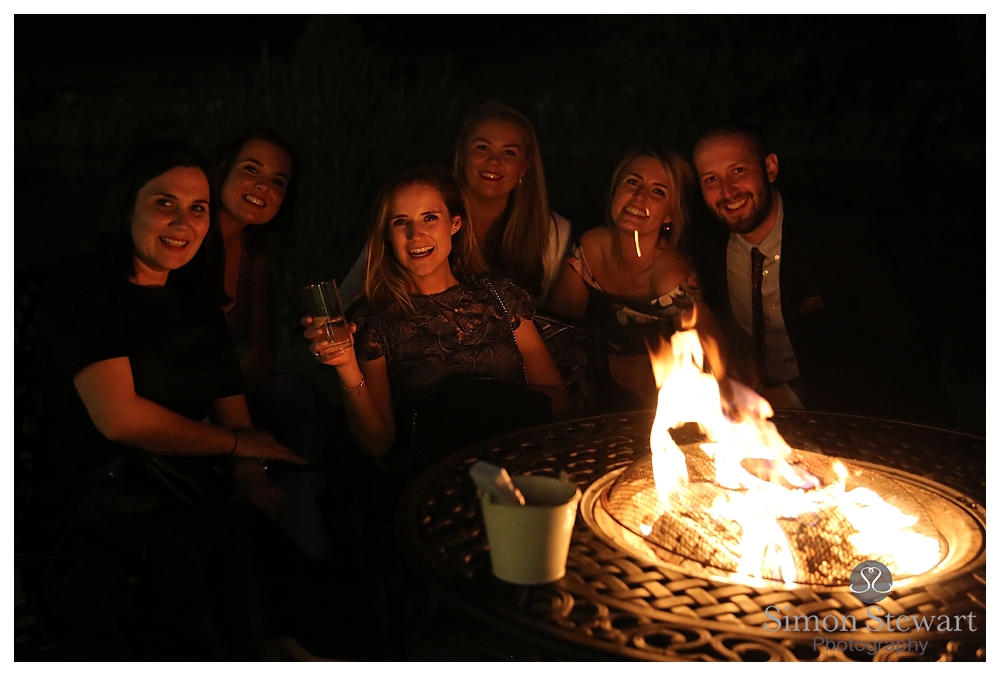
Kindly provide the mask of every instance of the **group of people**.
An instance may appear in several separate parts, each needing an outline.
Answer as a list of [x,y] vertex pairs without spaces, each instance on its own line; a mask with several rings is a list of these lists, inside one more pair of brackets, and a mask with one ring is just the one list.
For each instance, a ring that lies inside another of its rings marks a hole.
[[[148,637],[151,602],[190,606],[206,575],[220,590],[228,586],[218,550],[246,552],[265,540],[269,551],[245,578],[286,575],[297,563],[274,556],[280,541],[318,561],[332,556],[315,497],[323,488],[322,472],[289,472],[276,482],[268,464],[334,466],[337,449],[324,442],[347,434],[369,456],[385,459],[384,471],[413,472],[407,416],[443,386],[488,382],[482,401],[536,406],[540,420],[566,417],[569,406],[565,385],[531,318],[536,308],[596,323],[607,347],[613,401],[621,408],[652,408],[656,395],[646,345],[677,329],[695,328],[710,347],[712,373],[743,380],[780,408],[816,407],[851,412],[850,405],[871,400],[887,360],[870,349],[890,301],[860,259],[858,240],[848,237],[840,254],[819,226],[843,235],[845,220],[828,205],[794,201],[775,189],[778,161],[755,129],[739,124],[716,125],[697,139],[691,164],[672,150],[638,149],[624,156],[612,175],[605,223],[574,238],[568,220],[550,210],[538,141],[529,119],[506,105],[489,101],[468,116],[456,142],[453,169],[425,165],[395,175],[381,189],[365,249],[340,288],[351,320],[352,344],[334,346],[308,316],[301,320],[315,361],[337,369],[347,429],[332,429],[330,402],[308,378],[274,373],[275,341],[267,231],[281,224],[293,199],[300,165],[294,148],[273,130],[251,129],[217,148],[212,163],[183,142],[161,141],[138,145],[112,186],[95,252],[60,266],[38,319],[51,371],[52,452],[42,460],[35,523],[52,547],[126,560],[147,581],[118,622]],[[686,247],[696,183],[723,240]],[[220,656],[241,657],[266,633],[292,630],[270,626],[241,632]],[[141,650],[134,656],[174,659],[161,642]],[[175,575],[177,594],[147,594]],[[193,636],[185,646],[196,656],[205,642]],[[193,626],[188,611],[169,630]],[[206,489],[207,476],[220,485],[217,493]]]

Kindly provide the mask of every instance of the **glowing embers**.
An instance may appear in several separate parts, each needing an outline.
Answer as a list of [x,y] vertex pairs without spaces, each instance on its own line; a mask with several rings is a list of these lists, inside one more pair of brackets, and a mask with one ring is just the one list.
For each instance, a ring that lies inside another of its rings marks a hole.
[[[974,531],[964,511],[905,477],[818,455],[791,449],[768,419],[774,414],[768,402],[746,387],[726,380],[727,396],[722,398],[716,378],[704,372],[702,346],[694,330],[674,333],[670,345],[651,355],[659,391],[657,411],[650,435],[651,456],[624,470],[609,487],[604,481],[600,500],[603,511],[626,530],[616,539],[696,574],[754,584],[781,582],[787,585],[847,586],[851,570],[860,561],[874,559],[887,565],[897,580],[923,574],[939,566],[954,553],[942,531],[957,524]],[[685,439],[678,445],[671,430]]]
[[818,478],[823,485],[813,490],[789,489],[772,482],[748,480],[751,487],[732,489],[717,484],[714,463],[697,442],[680,446],[690,479],[674,485],[665,504],[653,480],[652,458],[644,458],[622,471],[600,495],[602,509],[633,536],[631,545],[641,538],[648,554],[693,573],[752,584],[772,583],[832,587],[847,586],[852,568],[860,561],[874,559],[887,564],[897,581],[926,572],[948,559],[949,547],[937,524],[965,526],[968,519],[951,503],[913,483],[867,468],[812,453],[792,450],[788,461]]

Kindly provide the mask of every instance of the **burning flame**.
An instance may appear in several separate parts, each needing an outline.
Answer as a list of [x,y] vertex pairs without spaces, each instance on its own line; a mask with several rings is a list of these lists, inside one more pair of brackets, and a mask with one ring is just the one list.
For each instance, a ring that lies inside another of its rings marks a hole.
[[702,368],[705,356],[696,330],[674,332],[668,347],[650,351],[658,391],[658,403],[650,438],[653,476],[660,502],[670,510],[684,511],[684,498],[692,486],[685,454],[674,441],[669,430],[690,422],[697,423],[708,440],[700,448],[714,462],[715,484],[726,489],[716,496],[708,510],[710,518],[724,528],[738,523],[738,577],[777,579],[792,583],[797,574],[792,548],[781,521],[785,520],[819,521],[816,515],[824,510],[837,509],[838,518],[848,526],[844,532],[829,535],[836,541],[844,539],[859,553],[879,551],[895,565],[894,575],[917,574],[928,570],[941,561],[941,542],[911,529],[919,518],[902,512],[868,488],[858,487],[847,491],[848,470],[838,461],[833,468],[837,478],[824,486],[820,479],[793,463],[791,449],[768,418],[774,415],[769,403],[750,389],[732,381],[725,382],[732,391],[726,403],[721,396],[719,382]]

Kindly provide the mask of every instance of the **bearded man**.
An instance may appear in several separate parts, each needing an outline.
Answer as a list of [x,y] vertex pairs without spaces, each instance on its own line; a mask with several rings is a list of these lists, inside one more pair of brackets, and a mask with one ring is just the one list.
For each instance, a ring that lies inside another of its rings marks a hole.
[[920,339],[867,247],[871,236],[860,217],[826,199],[786,196],[775,187],[779,166],[777,155],[768,149],[760,132],[742,123],[721,123],[710,128],[697,139],[692,156],[704,203],[711,219],[722,225],[697,262],[707,302],[727,330],[733,361],[731,371],[753,386],[776,408],[799,408],[876,416],[947,425],[950,405],[944,403],[930,362],[914,348]]

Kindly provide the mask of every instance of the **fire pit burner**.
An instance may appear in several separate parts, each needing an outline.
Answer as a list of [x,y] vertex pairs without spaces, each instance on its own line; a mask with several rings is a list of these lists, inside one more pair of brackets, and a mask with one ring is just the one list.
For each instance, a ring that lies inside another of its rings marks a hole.
[[[788,581],[766,568],[761,574],[747,575],[740,567],[750,558],[754,574],[769,552],[740,547],[744,534],[756,524],[737,520],[752,499],[748,491],[733,491],[715,483],[713,464],[697,443],[678,442],[685,454],[691,482],[683,484],[672,505],[664,505],[654,482],[652,460],[648,456],[593,483],[581,505],[584,520],[601,536],[636,555],[689,574],[720,581],[745,583],[760,587],[789,588],[800,586],[848,591],[852,569],[859,561],[878,560],[893,571],[893,584],[899,588],[964,565],[977,555],[983,545],[984,527],[941,486],[904,473],[836,459],[795,449],[789,459],[832,490],[790,491],[788,501],[805,501],[810,510],[793,518],[772,519],[768,525],[787,544],[796,575]],[[858,511],[867,516],[875,536],[864,538],[846,517],[838,501],[856,489],[867,498],[873,495],[885,497],[895,514],[913,515],[917,523],[893,538],[867,503]],[[719,502],[728,506],[728,513],[712,509]]]
[[[612,657],[657,660],[923,661],[985,660],[986,648],[986,544],[967,563],[952,567],[948,560],[930,573],[908,579],[893,589],[878,605],[893,616],[974,616],[975,626],[916,628],[904,633],[867,626],[869,608],[851,593],[832,587],[793,587],[781,589],[722,581],[669,566],[633,551],[597,532],[584,517],[576,520],[565,579],[546,585],[519,588],[498,580],[490,573],[489,549],[469,468],[479,458],[504,466],[513,474],[558,475],[562,470],[585,492],[596,483],[650,455],[649,434],[653,412],[601,416],[520,431],[467,448],[431,468],[409,487],[398,514],[397,529],[404,557],[421,578],[467,615],[515,636],[550,658],[588,660]],[[931,491],[973,516],[978,529],[986,524],[985,439],[919,426],[874,419],[820,413],[777,411],[773,421],[791,448],[837,456],[856,466],[880,468],[894,480]],[[838,642],[884,642],[902,639],[913,642],[895,650],[844,649]],[[824,633],[794,618],[814,618],[850,628],[856,620],[858,631]],[[776,611],[783,620],[780,628],[773,626]]]

